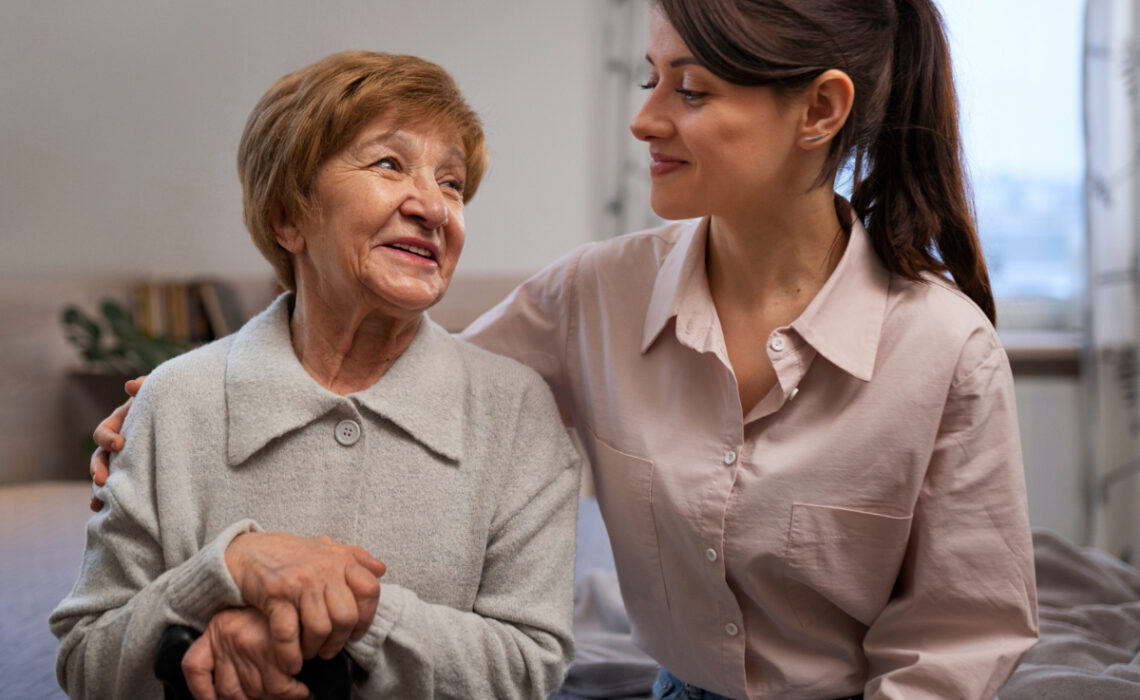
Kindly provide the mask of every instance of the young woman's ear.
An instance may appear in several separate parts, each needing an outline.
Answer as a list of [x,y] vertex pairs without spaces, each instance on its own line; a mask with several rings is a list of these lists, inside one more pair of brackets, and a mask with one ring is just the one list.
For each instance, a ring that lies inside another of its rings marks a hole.
[[276,206],[270,211],[269,222],[277,242],[286,250],[295,254],[299,254],[304,250],[305,242],[298,229],[286,215],[282,207]]
[[800,128],[800,143],[802,147],[809,149],[827,144],[842,128],[850,114],[854,98],[854,84],[845,72],[835,69],[830,69],[817,76],[803,93],[804,113]]

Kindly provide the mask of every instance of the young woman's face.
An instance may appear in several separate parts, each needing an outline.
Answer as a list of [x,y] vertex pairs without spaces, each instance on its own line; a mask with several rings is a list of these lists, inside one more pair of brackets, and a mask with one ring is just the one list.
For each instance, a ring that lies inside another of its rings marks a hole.
[[800,184],[793,185],[787,175],[790,161],[796,153],[797,114],[769,88],[734,85],[718,78],[698,64],[687,46],[660,10],[655,10],[652,17],[648,52],[649,76],[644,86],[649,92],[647,100],[630,125],[634,136],[650,145],[652,179],[651,204],[656,213],[666,219],[693,218],[706,215],[733,216],[762,211],[763,205],[779,202]]

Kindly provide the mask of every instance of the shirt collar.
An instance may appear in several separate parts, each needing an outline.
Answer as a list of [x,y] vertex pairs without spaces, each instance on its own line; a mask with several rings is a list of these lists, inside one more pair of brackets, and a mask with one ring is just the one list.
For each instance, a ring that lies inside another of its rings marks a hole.
[[299,363],[292,346],[289,325],[292,294],[284,294],[236,333],[228,355],[225,379],[228,430],[227,451],[231,466],[243,463],[272,440],[304,426],[334,410],[347,408],[347,401],[393,423],[430,450],[450,460],[461,461],[467,380],[462,362],[450,335],[424,315],[413,341],[377,383],[362,391],[343,397],[320,386]]
[[852,225],[846,248],[837,266],[811,303],[790,326],[821,355],[836,366],[862,381],[870,381],[873,374],[889,294],[890,276],[873,249],[865,228],[856,218]]
[[665,257],[659,269],[651,295],[644,325],[641,352],[645,354],[660,335],[671,318],[682,316],[697,316],[695,307],[706,301],[705,308],[709,309],[713,307],[705,269],[705,254],[707,238],[708,218],[697,221],[692,221],[671,225],[680,229],[678,240]]
[[[869,381],[872,376],[886,308],[890,276],[874,251],[864,226],[856,218],[852,225],[846,248],[836,268],[814,299],[791,326],[818,353],[844,371],[863,381]],[[713,310],[705,269],[708,218],[684,224],[677,243],[665,257],[657,275],[646,316],[641,350],[644,354],[660,335],[670,318],[677,317],[679,327],[684,316],[699,319],[698,306]],[[691,328],[697,338],[710,331],[711,327]],[[758,338],[756,342],[765,343],[768,338]]]

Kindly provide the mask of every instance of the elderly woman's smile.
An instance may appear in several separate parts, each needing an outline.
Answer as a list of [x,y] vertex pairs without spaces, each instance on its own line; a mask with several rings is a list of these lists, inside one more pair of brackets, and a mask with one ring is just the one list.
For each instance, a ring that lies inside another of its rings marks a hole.
[[279,243],[294,254],[298,288],[308,287],[337,304],[362,304],[387,315],[417,314],[437,302],[446,291],[465,240],[463,206],[467,159],[459,134],[443,124],[397,124],[393,118],[382,116],[367,124],[347,146],[320,166],[312,186],[313,213],[296,224],[284,223],[277,230]]

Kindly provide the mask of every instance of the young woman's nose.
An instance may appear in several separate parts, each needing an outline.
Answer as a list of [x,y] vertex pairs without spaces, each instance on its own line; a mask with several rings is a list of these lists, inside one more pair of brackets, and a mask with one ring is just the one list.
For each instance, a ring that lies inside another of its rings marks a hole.
[[655,138],[661,138],[667,136],[671,131],[672,127],[671,123],[663,111],[662,98],[659,94],[659,88],[655,87],[650,91],[648,96],[641,108],[630,123],[630,129],[635,138],[645,141]]

